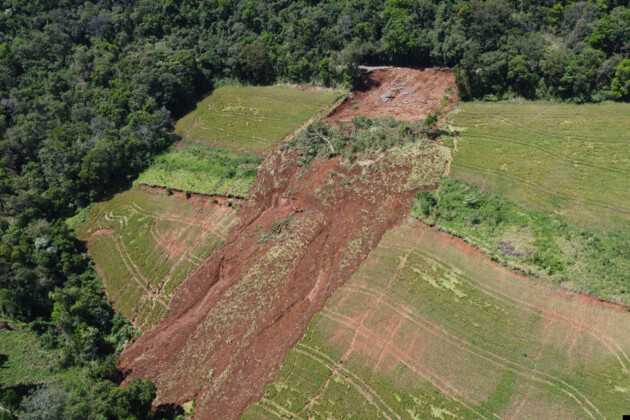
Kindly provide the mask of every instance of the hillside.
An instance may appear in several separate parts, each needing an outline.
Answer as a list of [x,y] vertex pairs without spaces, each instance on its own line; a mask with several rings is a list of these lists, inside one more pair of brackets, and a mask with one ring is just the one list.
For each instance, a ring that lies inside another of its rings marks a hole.
[[138,330],[148,330],[168,314],[170,298],[181,283],[204,262],[207,257],[227,238],[229,230],[238,220],[232,208],[209,197],[196,196],[187,201],[182,193],[168,196],[164,191],[149,189],[133,189],[118,195],[108,201],[94,205],[88,213],[86,223],[77,230],[78,237],[86,242],[90,254],[102,276],[105,289],[115,309],[121,312]]
[[403,224],[389,231],[350,279],[336,291],[312,321],[303,337],[289,353],[274,382],[268,386],[262,401],[246,409],[243,419],[314,418],[444,418],[618,418],[627,410],[630,379],[627,374],[630,339],[627,333],[628,314],[624,307],[596,303],[579,295],[571,296],[553,291],[505,269],[462,241],[423,227],[411,227]]
[[[501,264],[560,291],[623,303],[630,301],[626,176],[628,113],[622,103],[630,101],[630,11],[627,0],[510,1],[506,0],[292,0],[133,0],[0,1],[0,416],[4,419],[163,419],[204,418],[211,408],[232,418],[261,396],[290,349],[325,302],[309,305],[298,321],[289,320],[293,333],[267,358],[247,359],[247,350],[232,351],[282,318],[277,302],[293,302],[296,311],[305,308],[304,291],[317,282],[316,272],[326,271],[331,287],[320,296],[331,296],[391,228],[406,223],[408,215],[459,237]],[[189,335],[190,348],[202,349],[190,357],[164,334],[169,350],[161,353],[155,339],[147,357],[157,354],[165,373],[161,378],[133,341],[187,316],[207,319],[210,323],[231,332],[215,353],[199,336]],[[489,107],[463,119],[460,152],[446,115],[461,100],[471,107]],[[245,315],[230,306],[234,322],[223,319],[213,303],[240,302],[254,292],[275,316],[243,304]],[[206,295],[194,287],[207,286],[220,277],[234,295]],[[176,374],[179,365],[200,367],[191,375],[195,388]],[[215,376],[213,364],[224,373],[245,372],[251,380],[240,387],[240,378]],[[525,99],[533,110],[511,111],[500,121],[492,118]],[[133,363],[126,358],[128,378],[117,367],[124,348],[134,352]],[[294,197],[311,212],[294,213],[282,207]],[[330,104],[352,88],[336,114],[324,116]],[[246,277],[268,262],[276,276]],[[286,285],[282,296],[255,288],[276,283]],[[329,243],[355,258],[338,260],[323,244]],[[599,411],[607,413],[600,400],[580,388]],[[593,115],[597,108],[575,108],[586,103],[601,105],[607,115]],[[87,220],[90,232],[78,239],[76,228]],[[168,391],[170,373],[183,394]],[[222,255],[239,270],[223,271]],[[302,242],[305,260],[290,245]],[[319,167],[321,179],[308,178],[311,169]],[[179,313],[188,303],[201,312]],[[450,416],[436,405],[431,416]],[[309,228],[323,229],[311,242]],[[351,229],[353,240],[338,236]]]

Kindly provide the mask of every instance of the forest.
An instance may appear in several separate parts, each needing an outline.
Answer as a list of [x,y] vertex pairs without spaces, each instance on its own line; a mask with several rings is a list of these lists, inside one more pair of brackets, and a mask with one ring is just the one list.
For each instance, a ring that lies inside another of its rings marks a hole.
[[[155,390],[150,382],[140,382],[123,390],[117,388],[116,354],[135,334],[128,321],[111,309],[90,259],[65,220],[91,204],[129,187],[138,174],[152,162],[153,157],[177,140],[172,131],[173,120],[191,109],[196,101],[227,79],[241,84],[308,83],[326,86],[351,86],[359,73],[358,65],[390,65],[453,68],[461,99],[493,101],[516,97],[580,103],[630,100],[630,9],[625,0],[563,1],[545,0],[321,0],[236,0],[58,0],[0,0],[0,313],[4,319],[29,325],[47,348],[60,354],[57,371],[82,371],[73,387],[40,387],[27,398],[9,387],[2,391],[2,405],[22,409],[23,418],[145,418],[161,415],[149,412]],[[11,415],[0,410],[0,418]]]

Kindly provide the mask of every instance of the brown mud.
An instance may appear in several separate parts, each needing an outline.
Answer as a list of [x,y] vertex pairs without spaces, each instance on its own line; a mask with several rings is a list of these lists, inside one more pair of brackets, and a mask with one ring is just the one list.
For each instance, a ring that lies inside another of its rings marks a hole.
[[[170,315],[154,328],[146,332],[122,354],[119,366],[126,378],[123,385],[136,378],[151,378],[157,386],[156,406],[180,405],[195,400],[195,419],[237,418],[248,405],[261,399],[267,384],[273,381],[287,353],[300,339],[314,314],[321,310],[328,297],[348,279],[388,230],[405,219],[410,210],[413,196],[419,189],[435,189],[447,161],[437,145],[425,143],[354,165],[343,164],[336,158],[315,161],[306,167],[298,167],[296,151],[276,151],[267,156],[260,168],[249,198],[238,213],[241,224],[233,229],[223,246],[212,254],[178,289],[169,303]],[[375,71],[363,77],[350,105],[347,100],[329,114],[329,120],[348,120],[359,112],[368,116],[393,115],[398,119],[418,120],[440,103],[447,87],[455,88],[452,72],[447,70],[412,70],[395,68]],[[391,83],[398,91],[388,94],[388,102],[378,102],[378,96],[390,91]],[[193,194],[192,200],[219,199]],[[145,190],[164,193],[160,188],[140,186]],[[183,192],[173,191],[174,195],[183,199]],[[369,103],[375,94],[378,103]]]

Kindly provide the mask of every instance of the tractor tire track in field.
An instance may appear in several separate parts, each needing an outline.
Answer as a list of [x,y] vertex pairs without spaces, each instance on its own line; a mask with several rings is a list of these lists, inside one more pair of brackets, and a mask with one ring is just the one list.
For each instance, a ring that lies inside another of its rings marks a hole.
[[123,252],[119,244],[119,241],[115,238],[113,238],[115,245],[126,268],[130,274],[135,283],[137,283],[151,300],[155,303],[156,302],[160,303],[166,310],[170,310],[169,306],[151,291],[150,291],[144,283],[138,280],[138,278],[134,275],[134,271],[123,254]]
[[[382,398],[378,393],[374,391],[371,387],[352,372],[344,368],[324,354],[312,347],[299,343],[294,350],[297,353],[310,358],[320,363],[326,367],[331,371],[330,379],[335,375],[349,384],[386,418],[391,420],[392,418],[400,419],[400,417]],[[378,400],[382,407],[378,405],[374,400]],[[318,398],[319,394],[314,397]]]
[[416,363],[411,361],[407,362],[405,359],[404,352],[395,345],[391,345],[387,348],[388,342],[380,337],[378,334],[372,334],[372,331],[365,327],[361,329],[349,318],[342,314],[333,311],[325,308],[322,312],[323,316],[347,327],[352,330],[359,330],[361,335],[371,342],[377,341],[378,343],[383,344],[383,351],[388,353],[392,356],[399,362],[405,365],[408,369],[427,381],[448,397],[465,407],[472,412],[476,414],[481,418],[488,419],[484,415],[480,413],[472,407],[476,403],[463,395],[457,390],[440,377],[432,372],[424,365],[420,366]]
[[411,250],[408,251],[404,256],[400,258],[400,261],[394,272],[389,279],[386,288],[381,295],[379,295],[375,303],[369,307],[369,308],[363,315],[356,330],[350,345],[342,357],[342,360],[346,360],[349,355],[354,351],[356,340],[366,318],[370,316],[375,309],[379,307],[381,301],[390,290],[392,287],[396,279],[402,272],[407,262],[408,257],[423,239],[425,231],[416,239]]
[[[505,294],[489,286],[477,283],[475,287],[483,293],[491,297],[508,304],[517,304],[530,313],[534,313],[548,316],[557,321],[579,331],[584,331],[596,339],[596,342],[601,343],[616,357],[624,373],[628,372],[627,364],[621,359],[624,359],[630,363],[630,360],[620,345],[612,337],[598,333],[598,327],[590,324],[584,324],[583,320],[574,318],[564,315],[552,310],[548,310],[530,303]],[[611,345],[617,348],[616,351]]]
[[[578,390],[564,381],[554,376],[521,365],[482,348],[477,347],[469,343],[423,317],[414,313],[412,310],[403,305],[396,302],[392,298],[385,297],[383,304],[399,315],[407,319],[414,324],[440,339],[450,344],[455,346],[461,350],[467,352],[498,366],[511,371],[525,378],[543,383],[553,387],[569,396],[579,404],[582,409],[593,419],[596,418],[586,406],[573,392],[580,396],[586,403],[589,406],[603,418],[605,418],[597,408],[591,403],[589,399]],[[370,288],[357,286],[347,285],[343,287],[364,294],[376,299],[380,294],[380,291]],[[546,377],[563,385],[561,386],[544,378]],[[531,372],[528,374],[520,370],[521,369]],[[572,392],[566,390],[564,387],[568,387]],[[480,351],[487,355],[478,352]]]
[[606,172],[611,172],[624,175],[628,174],[628,171],[607,166],[602,166],[586,161],[577,159],[573,159],[562,154],[556,152],[549,148],[545,147],[533,142],[527,142],[516,140],[513,138],[504,137],[488,134],[470,135],[469,133],[468,138],[487,139],[504,144],[508,143],[517,144],[522,146],[540,151],[559,160],[561,160],[567,163],[575,165],[585,166]]
[[568,199],[573,200],[579,203],[584,203],[620,214],[630,215],[630,208],[608,205],[605,201],[601,201],[580,196],[576,194],[572,195],[567,195],[566,193],[557,191],[541,183],[532,184],[528,181],[521,178],[506,171],[501,171],[489,168],[467,164],[457,163],[457,167],[487,174],[495,175],[498,179],[507,178],[521,185],[527,189],[538,191],[535,195],[539,196],[541,191],[547,195],[554,196],[564,197]]
[[[533,313],[550,315],[554,319],[578,331],[585,331],[594,338],[599,343],[604,341],[603,345],[618,359],[624,373],[628,373],[628,369],[622,358],[630,364],[630,359],[618,342],[608,335],[599,333],[600,327],[590,323],[585,323],[584,319],[561,314],[555,311],[535,305],[530,302],[511,296],[490,286],[466,277],[467,283],[481,292],[493,298],[505,303],[509,306],[513,305],[521,307],[528,312]],[[498,269],[509,275],[513,273],[505,267],[496,264],[484,258],[482,263],[494,269]],[[423,258],[431,260],[447,269],[451,267],[450,264],[434,259],[426,253],[421,251],[417,251]],[[615,351],[611,346],[617,347]]]

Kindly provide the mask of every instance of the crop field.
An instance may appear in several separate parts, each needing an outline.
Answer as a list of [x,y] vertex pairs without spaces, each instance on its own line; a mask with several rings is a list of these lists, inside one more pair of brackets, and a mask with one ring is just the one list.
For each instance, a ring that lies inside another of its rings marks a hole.
[[217,146],[228,149],[262,153],[273,149],[282,139],[301,126],[312,117],[327,110],[340,96],[340,92],[310,92],[282,86],[268,86],[266,87],[222,87],[214,90],[212,94],[197,104],[196,109],[178,121],[175,126],[176,133],[187,139],[204,144]]
[[234,209],[212,203],[211,198],[183,200],[155,190],[147,191],[132,189],[115,196],[109,201],[94,205],[88,213],[86,223],[77,230],[78,238],[87,241],[88,249],[103,279],[106,291],[116,309],[132,321],[137,328],[148,329],[168,314],[170,298],[177,286],[193,272],[226,238],[229,230],[237,221]]
[[630,336],[626,333],[630,314],[618,307],[598,303],[581,295],[569,296],[518,276],[494,263],[462,241],[433,230],[402,226],[387,233],[349,281],[335,292],[322,311],[313,318],[305,335],[288,355],[274,382],[268,386],[263,399],[246,410],[243,418],[384,418],[388,419],[513,418],[620,418],[630,405]]
[[451,174],[456,178],[470,182],[480,187],[508,197],[529,209],[564,215],[570,221],[605,230],[630,230],[630,189],[627,184],[630,177],[630,105],[619,103],[576,105],[535,102],[505,103],[464,103],[451,122],[459,134],[455,144]]
[[203,194],[242,197],[247,197],[249,190],[254,182],[257,168],[263,159],[248,153],[238,153],[228,150],[218,149],[184,140],[172,146],[170,151],[157,157],[152,165],[140,175],[134,184],[139,185],[143,184],[164,187]]

